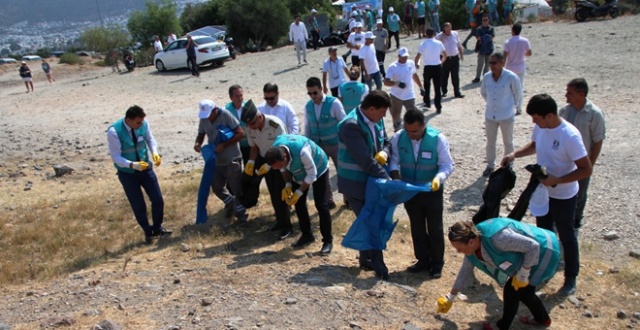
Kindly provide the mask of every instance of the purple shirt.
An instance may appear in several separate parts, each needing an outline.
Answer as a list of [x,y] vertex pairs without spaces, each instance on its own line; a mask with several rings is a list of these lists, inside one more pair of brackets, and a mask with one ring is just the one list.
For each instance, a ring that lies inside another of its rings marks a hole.
[[504,48],[504,52],[508,52],[508,56],[505,65],[506,68],[511,71],[518,74],[524,72],[526,68],[525,57],[525,53],[531,49],[530,43],[528,39],[517,35],[513,36],[505,42]]

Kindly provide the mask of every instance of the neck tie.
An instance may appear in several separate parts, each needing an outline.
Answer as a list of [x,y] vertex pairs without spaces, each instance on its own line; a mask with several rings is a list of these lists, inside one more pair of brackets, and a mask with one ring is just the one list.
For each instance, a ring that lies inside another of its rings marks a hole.
[[137,138],[135,132],[135,131],[132,127],[131,132],[131,133],[135,150],[136,160],[139,161],[140,161],[140,158],[137,152]]

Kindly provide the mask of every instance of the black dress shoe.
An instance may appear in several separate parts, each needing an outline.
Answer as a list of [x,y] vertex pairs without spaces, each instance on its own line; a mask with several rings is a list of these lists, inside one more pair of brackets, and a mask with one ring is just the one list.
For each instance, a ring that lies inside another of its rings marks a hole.
[[438,269],[431,269],[429,272],[430,276],[435,279],[438,279],[442,277],[442,271]]
[[148,245],[153,243],[153,236],[149,235],[145,235],[145,244],[149,244]]
[[365,271],[372,271],[374,270],[374,266],[372,262],[369,260],[360,260],[359,263],[359,268]]
[[442,98],[445,98],[447,96],[447,92],[443,92],[441,95]]
[[406,271],[412,273],[418,273],[424,271],[428,271],[432,268],[431,267],[429,264],[419,261],[418,261],[412,265],[408,267],[407,267]]
[[156,229],[152,230],[152,232],[151,236],[160,236],[171,235],[173,231],[169,230],[168,230],[162,227],[158,228],[160,229]]
[[283,240],[287,238],[293,234],[293,230],[290,228],[286,229],[283,229],[279,232],[278,236],[278,240]]
[[441,108],[437,108],[436,111],[437,114],[441,114]]
[[462,94],[458,94],[453,97],[458,98],[463,98],[466,96]]
[[336,208],[336,203],[332,201],[328,203],[328,208],[331,210]]
[[331,253],[333,245],[329,242],[325,242],[322,247],[320,251],[320,254],[323,255],[327,255]]
[[480,82],[480,78],[474,78],[472,81],[472,83],[479,83]]
[[307,234],[302,234],[298,240],[294,243],[292,243],[292,247],[297,248],[301,248],[308,245],[313,242],[315,241],[315,237],[313,235]]

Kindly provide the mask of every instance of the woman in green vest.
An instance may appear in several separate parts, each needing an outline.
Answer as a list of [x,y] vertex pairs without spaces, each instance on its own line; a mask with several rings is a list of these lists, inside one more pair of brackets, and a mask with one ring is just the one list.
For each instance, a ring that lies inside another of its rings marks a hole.
[[478,268],[496,280],[503,288],[503,317],[494,324],[487,322],[483,323],[483,329],[509,329],[521,301],[531,312],[533,317],[519,317],[520,322],[532,325],[550,326],[551,320],[540,298],[535,294],[536,286],[551,279],[557,270],[559,259],[559,241],[553,232],[524,223],[505,218],[494,218],[475,225],[470,221],[458,222],[449,228],[448,238],[455,249],[466,256],[451,291],[445,296],[438,298],[438,313],[447,313],[459,291],[473,281],[473,267]]

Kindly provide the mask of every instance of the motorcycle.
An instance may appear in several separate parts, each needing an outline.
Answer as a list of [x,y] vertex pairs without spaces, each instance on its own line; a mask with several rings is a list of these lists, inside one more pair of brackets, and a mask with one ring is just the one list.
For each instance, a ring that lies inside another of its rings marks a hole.
[[133,71],[135,68],[135,61],[133,55],[130,51],[125,51],[123,54],[123,64],[124,62],[126,68],[128,71],[129,72]]
[[321,38],[319,43],[323,46],[330,46],[345,44],[348,37],[350,32],[348,30],[342,31],[340,31],[332,30],[330,34]]
[[619,14],[617,6],[617,0],[606,0],[605,4],[600,4],[595,0],[574,0],[575,7],[576,9],[575,14],[575,18],[578,22],[582,22],[591,17],[600,17],[608,15],[612,17],[612,18],[616,18]]
[[225,36],[224,41],[229,51],[230,56],[232,59],[236,59],[236,50],[233,42],[234,42],[233,38],[229,36]]

